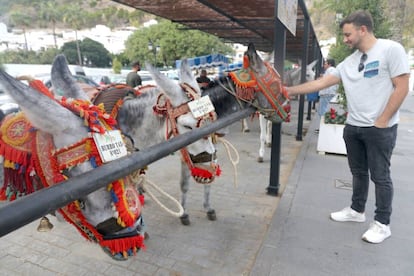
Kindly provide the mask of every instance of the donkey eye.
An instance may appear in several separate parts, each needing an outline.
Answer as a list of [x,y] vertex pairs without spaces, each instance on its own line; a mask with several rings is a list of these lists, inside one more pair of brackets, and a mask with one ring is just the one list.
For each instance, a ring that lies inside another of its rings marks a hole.
[[191,130],[193,129],[191,126],[185,125],[184,128]]

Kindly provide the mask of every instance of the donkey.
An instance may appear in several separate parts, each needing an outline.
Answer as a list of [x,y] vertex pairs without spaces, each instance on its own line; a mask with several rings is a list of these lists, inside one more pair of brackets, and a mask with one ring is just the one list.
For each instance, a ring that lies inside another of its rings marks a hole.
[[[265,146],[270,147],[271,145],[272,126],[272,122],[268,120],[261,114],[259,114],[260,138],[259,157],[258,155],[257,161],[262,164],[265,151]],[[301,78],[301,68],[299,67],[285,72],[285,78],[284,80],[286,85],[291,86],[300,84]],[[315,73],[314,68],[318,60],[315,60],[306,66],[306,81],[310,81],[315,79]]]
[[[213,86],[207,88],[202,91],[202,96],[208,96],[214,106],[217,117],[221,117],[233,112],[236,112],[247,106],[252,105],[265,113],[270,117],[282,117],[284,120],[288,115],[285,109],[287,94],[283,94],[280,77],[274,68],[260,58],[253,44],[249,44],[248,48],[244,55],[245,63],[244,68],[231,73],[230,72],[228,77],[223,77],[215,81]],[[149,140],[141,140],[140,135],[147,130],[143,126],[144,122],[122,112],[128,112],[129,109],[135,110],[139,108],[134,106],[139,104],[133,101],[127,101],[121,108],[119,114],[125,119],[118,119],[121,129],[126,133],[139,141],[143,147],[147,146],[154,141],[154,136]],[[191,223],[186,208],[187,193],[189,189],[191,175],[191,171],[183,163],[181,170],[181,177],[180,181],[181,193],[181,202],[184,212],[181,221],[185,226]],[[199,92],[196,80],[186,62],[187,61],[183,61],[180,74],[181,82],[187,82]],[[204,185],[204,200],[203,205],[210,220],[216,220],[216,215],[215,210],[211,208],[209,203],[211,184],[211,180]],[[174,87],[173,81],[161,75],[154,77],[157,84],[165,90],[170,89],[169,87]],[[211,157],[207,156],[207,160],[204,156],[196,159],[207,161],[212,159]]]
[[[165,117],[154,116],[152,112],[165,114],[164,108],[158,104],[159,91],[178,90],[182,89],[176,82],[161,74],[157,73],[153,67],[146,64],[159,88],[150,88],[140,89],[140,95],[126,99],[119,109],[117,120],[123,133],[133,139],[134,145],[141,149],[166,140],[166,127],[157,130],[154,125],[165,125],[172,121]],[[239,70],[232,74],[239,84],[230,79],[222,80],[221,85],[216,85],[215,88],[203,90],[203,96],[209,95],[218,117],[223,116],[228,112],[233,112],[238,110],[242,107],[234,96],[229,93],[228,89],[243,91],[244,105],[255,103],[260,110],[271,110],[272,114],[276,112],[268,98],[262,93],[247,94],[246,89],[253,93],[255,89],[248,88],[244,82],[249,84],[256,83],[257,93],[270,88],[265,86],[281,80],[280,79],[274,69],[266,65],[257,53],[253,44],[250,44],[244,58],[248,61],[245,69]],[[193,149],[190,158],[182,158],[180,183],[181,193],[181,204],[185,212],[180,218],[183,225],[190,225],[190,219],[186,207],[187,195],[189,189],[191,176],[198,182],[204,184],[204,198],[203,205],[209,220],[216,220],[216,212],[210,205],[210,196],[211,184],[218,172],[214,165],[215,161],[215,151],[213,146],[209,151],[203,153],[200,149]],[[200,90],[187,62],[183,61],[180,70],[180,79],[181,85],[186,84],[193,88],[196,94],[200,94]],[[179,118],[182,122],[178,128],[180,134],[194,128],[194,117],[189,113]],[[257,80],[238,79],[237,75],[246,76],[246,71],[248,76],[255,75],[258,79],[267,76],[266,83],[262,82],[263,86],[258,89]],[[198,125],[210,122],[205,118],[197,123]],[[205,170],[206,165],[210,172],[197,174],[201,170]],[[287,99],[279,96],[278,100],[282,103]],[[195,171],[193,165],[197,166],[198,162],[202,163]],[[282,86],[271,87],[275,90]],[[230,96],[230,100],[223,99]],[[279,112],[285,113],[283,109]]]
[[[4,89],[19,105],[23,112],[2,123],[0,150],[5,159],[4,164],[9,164],[7,175],[4,185],[0,192],[21,195],[56,183],[91,170],[105,162],[99,154],[98,143],[91,136],[101,136],[115,138],[121,152],[125,152],[123,138],[117,129],[116,121],[97,106],[91,105],[86,95],[72,78],[65,57],[60,55],[56,57],[52,67],[52,84],[54,88],[62,90],[66,96],[70,95],[74,99],[62,98],[54,98],[49,91],[34,89],[15,79],[0,69],[0,83]],[[74,225],[84,237],[99,244],[103,250],[116,260],[124,260],[133,255],[144,246],[144,227],[141,211],[142,200],[129,177],[125,177],[78,200],[59,210],[63,217]],[[174,109],[182,106],[189,101],[187,93],[176,82],[169,82],[165,89],[155,87],[140,95],[125,101],[119,113],[120,128],[135,141],[142,140],[141,134],[148,135],[143,139],[155,141],[164,139],[168,128],[165,116],[153,116],[153,110],[163,90],[163,103]],[[175,135],[186,132],[201,125],[200,121],[187,112],[178,112],[174,118],[174,128],[178,130]],[[196,156],[204,151],[211,155],[216,151],[210,139],[203,139],[188,146],[188,153]],[[162,84],[166,81],[161,73],[153,70],[154,78]],[[22,147],[23,142],[29,143],[27,151],[21,154],[12,146]],[[14,132],[18,137],[5,137],[14,126],[21,127]],[[137,147],[146,147],[145,143],[137,143]],[[32,148],[40,148],[40,152],[31,152]],[[36,136],[34,140],[27,142],[32,136]],[[21,179],[19,183],[12,182],[17,179]],[[11,140],[15,145],[7,145]],[[192,87],[197,87],[195,80]],[[21,134],[22,126],[25,133]],[[191,74],[187,72],[183,76]],[[190,84],[192,79],[188,78]]]
[[[200,96],[200,91],[196,82],[186,61],[183,61],[180,74],[181,78],[181,86],[177,82],[166,77],[149,64],[146,65],[158,86],[148,85],[136,90],[128,87],[114,87],[101,91],[93,100],[94,105],[104,104],[105,111],[116,119],[123,134],[132,142],[135,149],[143,149],[164,141],[172,136],[187,132],[215,118],[214,112],[205,117],[195,118],[189,110],[186,103],[192,99]],[[210,137],[206,137],[180,150],[183,156],[181,164],[181,187],[188,187],[191,175],[196,182],[204,184],[204,200],[203,205],[209,220],[216,220],[216,212],[210,205],[210,184],[220,172],[215,160],[215,148]],[[68,71],[64,74],[55,75],[53,79],[55,89],[66,91],[73,93],[77,90],[66,89],[62,83],[71,79]],[[180,218],[183,225],[190,225],[189,215],[185,210],[186,189],[182,189],[182,205],[184,212]],[[60,60],[59,68],[67,67],[65,58],[56,58],[55,64]],[[172,91],[174,98],[168,95],[168,99],[163,91]],[[77,94],[68,94],[67,97],[80,97]]]

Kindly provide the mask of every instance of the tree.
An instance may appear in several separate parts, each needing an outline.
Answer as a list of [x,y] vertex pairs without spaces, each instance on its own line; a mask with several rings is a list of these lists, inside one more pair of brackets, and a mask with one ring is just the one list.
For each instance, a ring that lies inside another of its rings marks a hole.
[[403,43],[403,30],[405,23],[405,16],[406,0],[388,0],[388,7],[387,12],[389,16],[391,28],[391,34],[390,39],[397,41],[400,43]]
[[39,5],[39,15],[42,20],[44,20],[49,23],[51,22],[52,24],[52,29],[55,47],[56,49],[58,48],[56,38],[56,24],[60,19],[62,15],[61,14],[61,10],[56,6],[56,2],[53,0],[49,0],[47,1],[41,2],[37,5]]
[[92,67],[109,67],[111,64],[111,59],[109,51],[100,43],[88,38],[86,38],[82,41],[75,42],[75,41],[65,43],[61,48],[61,52],[65,55],[67,59],[70,64],[77,64],[77,53],[78,53],[77,49],[78,45],[82,52],[83,60],[85,61],[85,65]]
[[80,47],[83,54],[85,65],[95,67],[107,67],[111,65],[111,61],[112,61],[109,51],[100,43],[88,38],[86,38],[81,42]]
[[79,7],[81,3],[81,1],[77,0],[70,6],[66,6],[64,12],[63,21],[75,30],[75,39],[78,58],[78,63],[81,67],[83,65],[82,56],[81,54],[77,32],[79,30],[84,26],[86,14],[83,10],[79,10],[78,6]]
[[121,73],[122,65],[120,61],[115,57],[113,60],[112,65],[112,69],[115,74],[119,74]]
[[[125,54],[129,60],[140,60],[142,63],[146,61],[159,66],[175,66],[175,60],[180,59],[203,55],[207,55],[213,53],[232,54],[232,48],[224,43],[217,37],[195,30],[180,30],[180,25],[171,22],[167,20],[160,20],[160,23],[146,28],[142,28],[134,32],[125,43],[126,47]],[[158,50],[154,55],[154,50],[149,49],[149,45],[158,46]]]
[[79,64],[78,53],[78,45],[81,43],[78,41],[69,41],[71,42],[64,43],[62,47],[61,48],[61,52],[65,55],[67,59],[69,64]]
[[24,46],[24,50],[28,51],[28,43],[26,33],[26,29],[30,26],[31,22],[31,21],[30,17],[26,14],[20,11],[16,11],[11,14],[11,20],[14,25],[18,27],[22,28],[25,42]]

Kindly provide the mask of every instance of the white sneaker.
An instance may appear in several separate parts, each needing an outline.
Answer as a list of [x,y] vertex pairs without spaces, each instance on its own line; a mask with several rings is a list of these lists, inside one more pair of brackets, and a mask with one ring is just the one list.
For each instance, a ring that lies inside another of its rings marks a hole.
[[346,207],[340,211],[331,213],[330,217],[331,217],[332,220],[340,222],[365,222],[366,219],[365,214],[366,213],[360,213],[356,211],[349,207]]
[[384,241],[387,238],[391,236],[391,232],[390,227],[391,226],[383,224],[377,221],[374,221],[374,222],[370,224],[370,228],[363,234],[362,239],[370,243],[380,243]]

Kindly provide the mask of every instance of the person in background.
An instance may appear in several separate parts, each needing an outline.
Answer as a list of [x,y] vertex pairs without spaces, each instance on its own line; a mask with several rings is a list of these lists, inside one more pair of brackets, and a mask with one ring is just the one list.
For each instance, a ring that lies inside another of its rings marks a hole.
[[207,77],[207,71],[204,69],[202,69],[199,77],[196,78],[197,83],[198,83],[200,88],[207,88],[209,85],[211,81],[211,79]]
[[[324,117],[324,115],[328,110],[330,102],[333,99],[337,92],[339,85],[335,84],[319,91],[319,106],[318,111],[319,119]],[[335,66],[335,61],[332,59],[326,59],[324,62],[323,66],[324,70],[324,75],[333,73]],[[316,132],[319,132],[319,129],[317,129]]]
[[142,81],[140,75],[139,77],[138,71],[140,71],[141,70],[140,63],[139,61],[135,61],[132,65],[132,71],[128,73],[126,80],[126,84],[131,87],[134,88],[140,85],[142,85]]
[[393,193],[393,183],[391,178],[390,167],[391,156],[396,143],[399,115],[398,111],[408,92],[410,69],[406,52],[402,45],[392,40],[376,38],[373,32],[373,22],[371,14],[366,11],[360,10],[350,14],[340,24],[344,38],[343,42],[355,50],[333,70],[331,74],[326,74],[322,78],[296,86],[285,88],[290,95],[305,94],[310,92],[317,91],[342,82],[346,94],[348,113],[343,135],[347,151],[348,162],[353,178],[352,182],[353,186],[351,205],[339,211],[329,214],[332,220],[340,222],[365,222],[365,206],[367,201],[370,178],[375,183],[375,212],[374,221],[362,236],[363,240],[372,243],[380,243],[391,236],[390,221],[392,209]]

